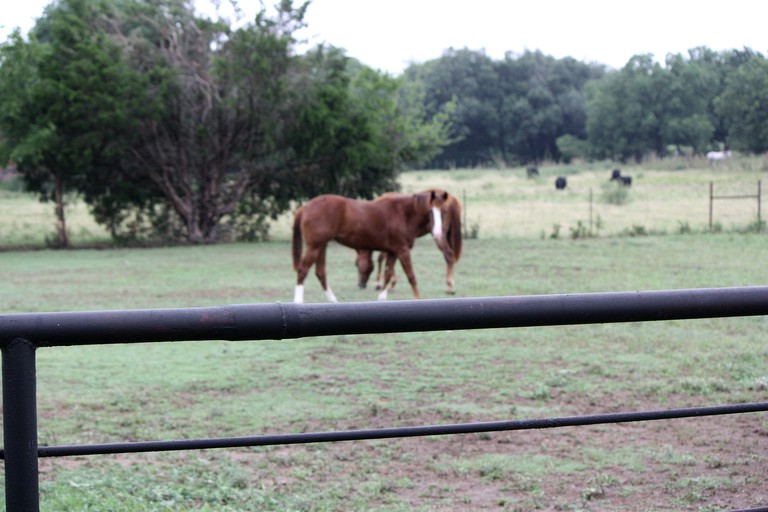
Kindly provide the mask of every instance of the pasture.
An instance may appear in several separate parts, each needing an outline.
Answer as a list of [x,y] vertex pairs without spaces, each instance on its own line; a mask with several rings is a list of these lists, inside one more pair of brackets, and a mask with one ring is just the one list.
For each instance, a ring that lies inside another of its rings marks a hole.
[[[533,418],[762,401],[768,397],[767,317],[645,323],[328,337],[282,341],[173,343],[40,349],[37,356],[40,445],[212,437]],[[233,450],[41,459],[42,510],[156,511],[497,510],[717,510],[768,506],[763,480],[768,468],[768,419],[763,413],[702,419],[446,437]],[[658,170],[635,173],[631,201],[609,215],[666,235],[570,239],[567,227],[583,220],[578,182],[607,179],[608,171],[582,170],[568,178],[574,197],[568,208],[551,204],[536,228],[522,226],[514,219],[527,202],[546,201],[551,191],[510,172],[408,173],[403,188],[444,187],[458,194],[467,189],[469,223],[480,222],[479,238],[468,240],[456,271],[457,296],[464,297],[760,285],[768,283],[768,267],[763,264],[767,235],[730,230],[708,235],[691,218],[692,231],[677,229],[682,209],[658,226],[653,219],[621,208],[641,208],[642,183],[663,182],[659,195],[688,172]],[[11,252],[0,252],[0,307],[4,313],[198,306],[292,300],[295,280],[288,243],[276,227],[274,242],[173,248]],[[376,291],[357,289],[353,251],[333,244],[328,255],[329,279],[340,301],[374,300]],[[412,256],[424,298],[444,298],[444,263],[432,240],[418,239]],[[306,302],[326,300],[312,274],[306,281]],[[392,300],[411,299],[400,268]],[[751,170],[731,171],[733,181],[756,182],[760,174]],[[564,226],[559,237],[551,237],[552,221]],[[696,196],[706,213],[706,189]],[[748,211],[732,225],[752,222]],[[505,229],[530,230],[507,237]]]
[[[709,186],[713,182],[716,195],[755,195],[758,182],[768,170],[768,157],[741,157],[710,164],[705,160],[667,159],[640,166],[621,166],[621,173],[633,177],[633,184],[621,204],[606,202],[605,195],[613,190],[609,182],[611,170],[617,166],[608,162],[541,166],[539,177],[528,179],[524,168],[504,169],[405,172],[400,177],[402,191],[411,193],[434,187],[445,188],[465,202],[467,225],[482,238],[542,238],[554,236],[568,237],[575,230],[591,225],[594,236],[613,236],[640,233],[653,234],[708,230]],[[8,191],[0,187],[0,246],[44,246],[46,237],[52,238],[54,230],[53,205],[39,202],[31,195]],[[75,245],[102,244],[109,241],[107,232],[92,219],[84,205],[75,198],[70,198],[66,209],[70,238]],[[716,201],[713,220],[718,230],[741,230],[756,222],[757,211],[755,200]],[[288,212],[273,223],[270,235],[274,241],[289,240],[293,212]],[[566,190],[555,190],[554,181],[557,176],[565,176],[569,182]]]

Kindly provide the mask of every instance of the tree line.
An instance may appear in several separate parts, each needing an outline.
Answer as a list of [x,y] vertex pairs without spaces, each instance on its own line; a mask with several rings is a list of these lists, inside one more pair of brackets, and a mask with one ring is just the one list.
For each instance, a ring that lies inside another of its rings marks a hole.
[[15,163],[28,189],[55,204],[57,223],[55,246],[68,246],[64,203],[74,193],[85,200],[95,217],[118,240],[183,240],[204,244],[224,239],[263,239],[268,233],[269,221],[299,201],[325,192],[367,198],[396,187],[397,173],[404,168],[511,165],[579,158],[628,160],[683,151],[698,153],[721,148],[760,152],[768,150],[768,65],[763,55],[748,49],[718,52],[696,47],[686,56],[670,54],[662,66],[647,55],[635,56],[620,70],[530,51],[495,61],[480,51],[448,49],[438,59],[410,66],[397,78],[348,57],[342,49],[320,44],[299,53],[299,34],[308,5],[281,0],[274,11],[261,11],[251,22],[235,29],[226,21],[199,16],[185,0],[59,0],[48,7],[26,39],[17,32],[0,46],[0,164]]
[[702,47],[690,49],[687,55],[669,54],[663,64],[654,61],[651,55],[636,55],[620,70],[608,70],[601,64],[579,62],[569,57],[557,59],[537,51],[527,51],[520,55],[509,53],[501,60],[493,60],[481,51],[449,49],[439,59],[408,67],[406,77],[424,82],[428,112],[452,98],[456,101],[455,135],[457,139],[426,165],[436,167],[459,167],[490,164],[519,165],[549,160],[559,162],[576,158],[642,161],[647,155],[666,156],[671,153],[703,154],[710,150],[732,149],[760,153],[768,150],[768,63],[764,56],[748,48],[718,52]]

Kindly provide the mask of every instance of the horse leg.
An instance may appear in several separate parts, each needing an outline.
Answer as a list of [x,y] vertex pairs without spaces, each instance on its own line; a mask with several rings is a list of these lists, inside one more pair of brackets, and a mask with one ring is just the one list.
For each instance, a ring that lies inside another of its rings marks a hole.
[[394,269],[396,261],[396,255],[393,253],[386,253],[386,267],[385,271],[383,288],[378,296],[378,300],[387,300],[388,291],[392,289],[396,283],[396,279],[394,275]]
[[[360,289],[365,289],[371,273],[372,273],[374,267],[372,259],[372,251],[366,250],[358,250],[355,264],[358,270],[358,285]],[[377,290],[379,286],[377,283]]]
[[379,253],[378,261],[376,281],[375,288],[377,290],[381,290],[384,286],[386,282],[382,280],[382,269],[383,263],[387,255],[383,252]]
[[324,291],[328,301],[334,303],[339,302],[327,282],[326,267],[326,250],[327,246],[323,246],[319,251],[316,264],[316,275],[318,278]]
[[443,252],[447,267],[446,276],[447,289],[446,293],[451,294],[451,295],[455,294],[455,283],[453,275],[454,260],[453,253],[450,249]]
[[447,267],[446,278],[447,289],[446,293],[451,294],[455,294],[455,283],[453,275],[453,268],[455,260],[453,251],[444,238],[440,240],[435,239],[436,245],[442,253],[446,262]]
[[299,264],[297,267],[297,283],[295,288],[294,299],[294,303],[304,303],[304,282],[312,265],[317,261],[319,253],[319,248],[307,246],[306,251]]
[[414,273],[409,249],[407,248],[398,252],[398,257],[408,278],[408,280],[412,288],[414,295],[416,299],[420,299],[420,296],[417,285],[417,281]]
[[446,293],[452,295],[456,294],[455,287],[455,283],[453,275],[453,262],[447,262],[447,267],[446,278],[447,288]]
[[[376,290],[381,290],[386,287],[390,290],[394,289],[397,279],[394,273],[395,269],[394,267],[396,260],[396,255],[393,253],[380,252],[378,260],[378,266],[376,284]],[[382,268],[385,261],[387,262],[387,270],[391,270],[390,275],[385,274],[382,279]]]

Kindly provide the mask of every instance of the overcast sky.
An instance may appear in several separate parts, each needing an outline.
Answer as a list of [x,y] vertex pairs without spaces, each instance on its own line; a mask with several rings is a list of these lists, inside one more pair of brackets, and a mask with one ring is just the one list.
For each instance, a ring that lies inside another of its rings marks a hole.
[[[729,2],[702,0],[645,0],[641,2],[625,2],[614,0],[475,0],[463,1],[441,0],[313,0],[307,14],[308,29],[305,34],[313,44],[324,42],[347,49],[347,54],[376,69],[398,74],[411,62],[421,62],[438,58],[446,48],[484,50],[491,58],[500,59],[507,50],[519,55],[526,50],[538,50],[557,58],[569,56],[581,61],[602,63],[620,69],[634,54],[651,53],[661,63],[667,53],[684,53],[695,46],[706,46],[717,51],[747,47],[768,55],[768,0],[733,0]],[[25,34],[50,0],[4,0],[0,22],[0,40],[5,40],[14,26],[20,26]],[[253,0],[240,0],[241,6],[253,13],[259,4]],[[274,5],[279,0],[265,0],[267,5]]]

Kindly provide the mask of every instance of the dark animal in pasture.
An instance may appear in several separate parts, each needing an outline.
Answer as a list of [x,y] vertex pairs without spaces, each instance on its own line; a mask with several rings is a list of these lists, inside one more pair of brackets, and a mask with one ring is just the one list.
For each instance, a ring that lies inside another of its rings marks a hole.
[[[461,253],[461,203],[456,196],[449,194],[440,211],[441,217],[442,236],[438,237],[433,231],[433,237],[438,248],[442,253],[447,264],[446,279],[447,288],[446,293],[455,294],[455,281],[453,275],[454,264],[459,260]],[[393,268],[387,273],[385,269],[385,261],[391,267],[394,267],[395,259],[393,255],[388,258],[388,253],[380,252],[377,261],[376,290],[384,290],[384,299],[386,295],[386,290],[392,290],[397,281]],[[359,288],[365,288],[368,280],[374,268],[372,251],[358,250],[356,262],[359,274]],[[418,234],[418,238],[425,235],[430,231],[426,230]],[[390,275],[387,280],[386,275]]]
[[534,178],[539,176],[539,172],[537,168],[532,166],[526,169],[526,173],[528,178]]
[[632,183],[632,176],[621,175],[620,169],[613,169],[611,176],[610,181],[615,181],[621,185],[629,187]]
[[557,190],[561,190],[565,189],[567,185],[567,181],[565,177],[559,176],[561,177],[557,177],[555,181],[555,185]]
[[[326,245],[332,240],[359,251],[369,251],[362,259],[369,261],[372,270],[371,251],[381,251],[387,254],[387,266],[384,280],[388,285],[394,272],[395,260],[399,260],[411,285],[415,298],[420,298],[410,254],[415,238],[431,231],[439,246],[450,246],[455,262],[461,254],[461,231],[459,218],[450,220],[455,229],[450,230],[450,239],[444,239],[443,209],[452,196],[444,190],[432,189],[413,194],[387,194],[375,200],[369,201],[351,199],[336,195],[320,195],[298,209],[294,217],[292,247],[293,264],[297,274],[294,301],[300,304],[304,299],[304,281],[311,267],[315,264],[315,271],[328,300],[332,302],[338,302],[327,282],[326,271]],[[384,300],[388,289],[386,287],[378,297]],[[306,247],[302,257],[302,244]],[[451,278],[452,265],[448,265]]]

